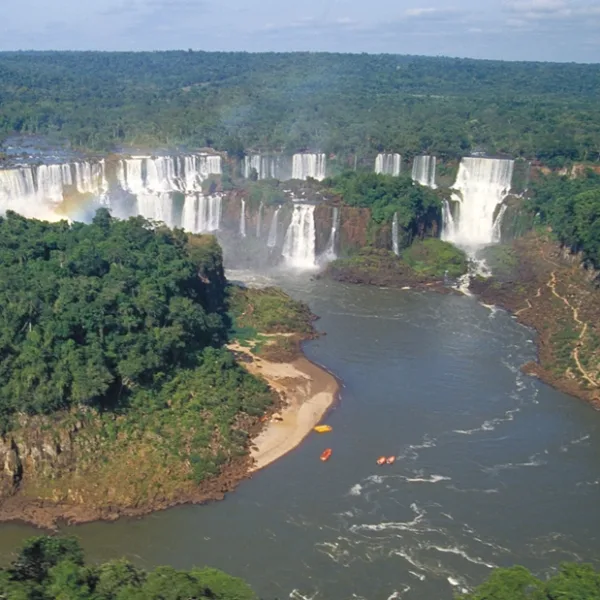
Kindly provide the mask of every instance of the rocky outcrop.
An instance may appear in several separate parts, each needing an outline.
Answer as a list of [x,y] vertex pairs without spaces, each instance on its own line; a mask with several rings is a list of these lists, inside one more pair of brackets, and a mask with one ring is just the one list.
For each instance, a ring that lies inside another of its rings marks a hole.
[[71,464],[73,458],[74,436],[83,425],[81,420],[76,419],[68,426],[64,420],[57,428],[57,421],[47,417],[28,417],[22,414],[17,420],[17,425],[13,431],[0,437],[0,502],[10,496],[16,493],[23,482],[28,479],[36,476],[53,477]]

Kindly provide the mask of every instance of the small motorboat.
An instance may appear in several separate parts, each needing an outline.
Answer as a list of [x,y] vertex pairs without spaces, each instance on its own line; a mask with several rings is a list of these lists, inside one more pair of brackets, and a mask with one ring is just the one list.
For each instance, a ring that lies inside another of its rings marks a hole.
[[332,454],[332,450],[331,448],[327,448],[320,456],[320,460],[324,462],[328,460],[331,456]]
[[332,431],[332,427],[328,425],[319,425],[314,427],[314,431],[318,432],[319,433],[324,433]]
[[377,462],[377,465],[381,465],[379,466],[386,464],[386,457],[382,456],[378,458],[376,462]]
[[395,456],[391,456],[386,459],[386,463],[389,465],[393,464],[395,461]]

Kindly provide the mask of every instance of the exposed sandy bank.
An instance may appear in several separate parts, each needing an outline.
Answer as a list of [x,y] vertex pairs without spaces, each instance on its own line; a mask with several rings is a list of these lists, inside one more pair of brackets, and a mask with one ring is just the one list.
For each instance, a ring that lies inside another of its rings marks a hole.
[[339,387],[335,377],[322,368],[302,356],[289,363],[278,363],[265,360],[250,353],[248,348],[233,344],[228,347],[236,353],[243,353],[249,360],[241,363],[253,374],[261,375],[284,399],[286,406],[278,413],[281,417],[281,421],[269,421],[261,432],[253,441],[251,457],[254,461],[251,471],[257,471],[272,463],[299,445],[303,440],[321,420],[336,398]]

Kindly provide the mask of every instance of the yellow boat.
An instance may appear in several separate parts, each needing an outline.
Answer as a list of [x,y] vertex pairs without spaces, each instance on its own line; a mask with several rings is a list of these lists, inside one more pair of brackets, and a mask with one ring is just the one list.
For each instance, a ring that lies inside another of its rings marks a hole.
[[314,427],[314,430],[319,433],[324,433],[332,431],[332,427],[328,425],[319,425]]

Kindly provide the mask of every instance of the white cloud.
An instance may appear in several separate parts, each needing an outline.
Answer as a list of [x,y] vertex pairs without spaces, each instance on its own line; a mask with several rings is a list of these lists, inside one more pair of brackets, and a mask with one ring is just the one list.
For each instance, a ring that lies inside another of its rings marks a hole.
[[432,7],[428,7],[426,8],[415,8],[407,9],[405,13],[407,17],[419,17],[425,15],[434,13],[440,10]]

